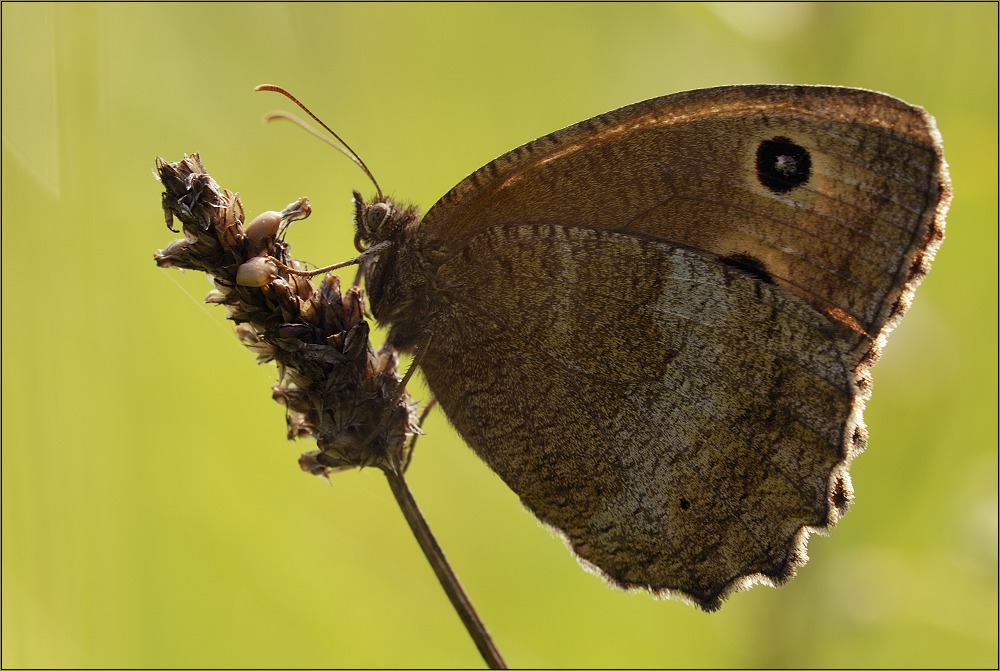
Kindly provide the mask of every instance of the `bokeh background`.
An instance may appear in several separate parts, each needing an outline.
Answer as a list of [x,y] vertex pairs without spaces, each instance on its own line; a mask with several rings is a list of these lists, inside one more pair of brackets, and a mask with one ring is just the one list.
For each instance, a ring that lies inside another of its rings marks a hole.
[[997,666],[997,4],[560,4],[554,5],[2,4],[3,89],[2,256],[2,666],[85,667],[477,667],[481,661],[409,533],[382,477],[375,470],[337,475],[330,486],[299,471],[295,458],[310,445],[286,443],[283,410],[269,398],[275,374],[239,345],[222,311],[200,304],[209,287],[203,275],[156,269],[151,254],[175,237],[163,225],[152,160],[197,151],[221,185],[240,192],[251,216],[308,194],[315,215],[291,229],[295,255],[323,264],[352,255],[350,190],[371,188],[352,163],[288,124],[262,125],[263,113],[291,105],[251,87],[267,81],[292,89],[360,152],[388,191],[428,207],[467,173],[528,139],[625,104],[690,88],[752,82],[823,83],[880,89],[927,108],[939,121],[955,187],[946,241],[908,316],[874,370],[875,393],[867,411],[870,447],[854,464],[855,506],[830,537],[812,537],[809,566],[780,591],[757,586],[710,616],[678,602],[616,592],[580,569],[559,540],[537,524],[436,413],[428,421],[409,475],[415,495],[508,662],[518,666],[904,667]]

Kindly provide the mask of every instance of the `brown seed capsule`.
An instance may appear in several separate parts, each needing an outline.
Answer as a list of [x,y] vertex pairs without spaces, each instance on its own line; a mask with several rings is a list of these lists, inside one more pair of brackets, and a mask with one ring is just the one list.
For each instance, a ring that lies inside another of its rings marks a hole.
[[268,256],[261,256],[253,258],[239,266],[237,270],[236,281],[240,286],[255,287],[262,287],[273,281],[278,275],[278,267],[274,259]]
[[260,255],[264,253],[272,253],[272,245],[284,228],[294,221],[306,218],[312,213],[308,198],[303,197],[289,204],[281,212],[275,211],[263,212],[256,217],[244,228],[244,232],[249,242],[249,254],[254,255]]
[[260,214],[256,217],[245,227],[244,231],[252,247],[251,253],[259,253],[266,250],[270,243],[276,238],[283,220],[282,213],[277,211],[268,211]]

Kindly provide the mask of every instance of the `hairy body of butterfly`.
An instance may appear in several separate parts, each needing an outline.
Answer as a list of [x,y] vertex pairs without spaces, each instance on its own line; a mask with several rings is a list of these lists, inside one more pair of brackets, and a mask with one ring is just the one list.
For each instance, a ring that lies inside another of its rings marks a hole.
[[421,218],[416,209],[381,198],[369,204],[355,193],[358,248],[373,250],[364,263],[373,315],[389,328],[388,345],[416,353],[432,391],[461,435],[542,522],[558,530],[581,561],[617,586],[682,596],[711,611],[733,590],[755,582],[782,583],[806,560],[806,537],[834,524],[852,499],[848,464],[866,442],[862,411],[870,392],[869,368],[907,307],[942,238],[950,188],[936,128],[926,112],[880,93],[831,87],[739,86],[689,92],[646,101],[587,120],[510,151],[463,180]]

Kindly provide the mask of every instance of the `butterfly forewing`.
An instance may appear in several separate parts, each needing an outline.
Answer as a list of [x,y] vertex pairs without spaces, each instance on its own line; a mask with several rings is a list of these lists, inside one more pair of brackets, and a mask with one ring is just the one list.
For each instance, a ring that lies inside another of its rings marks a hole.
[[[541,138],[500,157],[463,181],[428,212],[424,222],[426,240],[453,254],[483,229],[532,223],[566,223],[596,230],[612,230],[681,244],[728,259],[752,259],[772,280],[821,309],[850,319],[864,333],[874,339],[923,274],[942,236],[947,180],[932,120],[921,110],[879,93],[844,88],[745,86],[695,91],[642,102],[583,122]],[[759,167],[758,155],[777,139],[804,151],[811,165],[807,179],[789,190],[775,190],[766,184],[771,166]]]

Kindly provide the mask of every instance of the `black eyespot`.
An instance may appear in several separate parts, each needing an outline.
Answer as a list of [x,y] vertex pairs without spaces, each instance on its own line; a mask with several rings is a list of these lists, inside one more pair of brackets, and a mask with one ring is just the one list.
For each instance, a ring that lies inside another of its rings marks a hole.
[[785,137],[776,137],[770,140],[763,141],[758,148],[756,165],[758,178],[761,184],[775,193],[786,193],[806,183],[811,176],[811,160],[808,150]]
[[774,284],[773,278],[761,261],[750,255],[746,254],[735,254],[721,259],[722,263],[734,268],[741,270],[769,284]]
[[680,508],[684,510],[686,510],[690,509],[691,505],[691,503],[685,498],[681,498],[679,502]]

